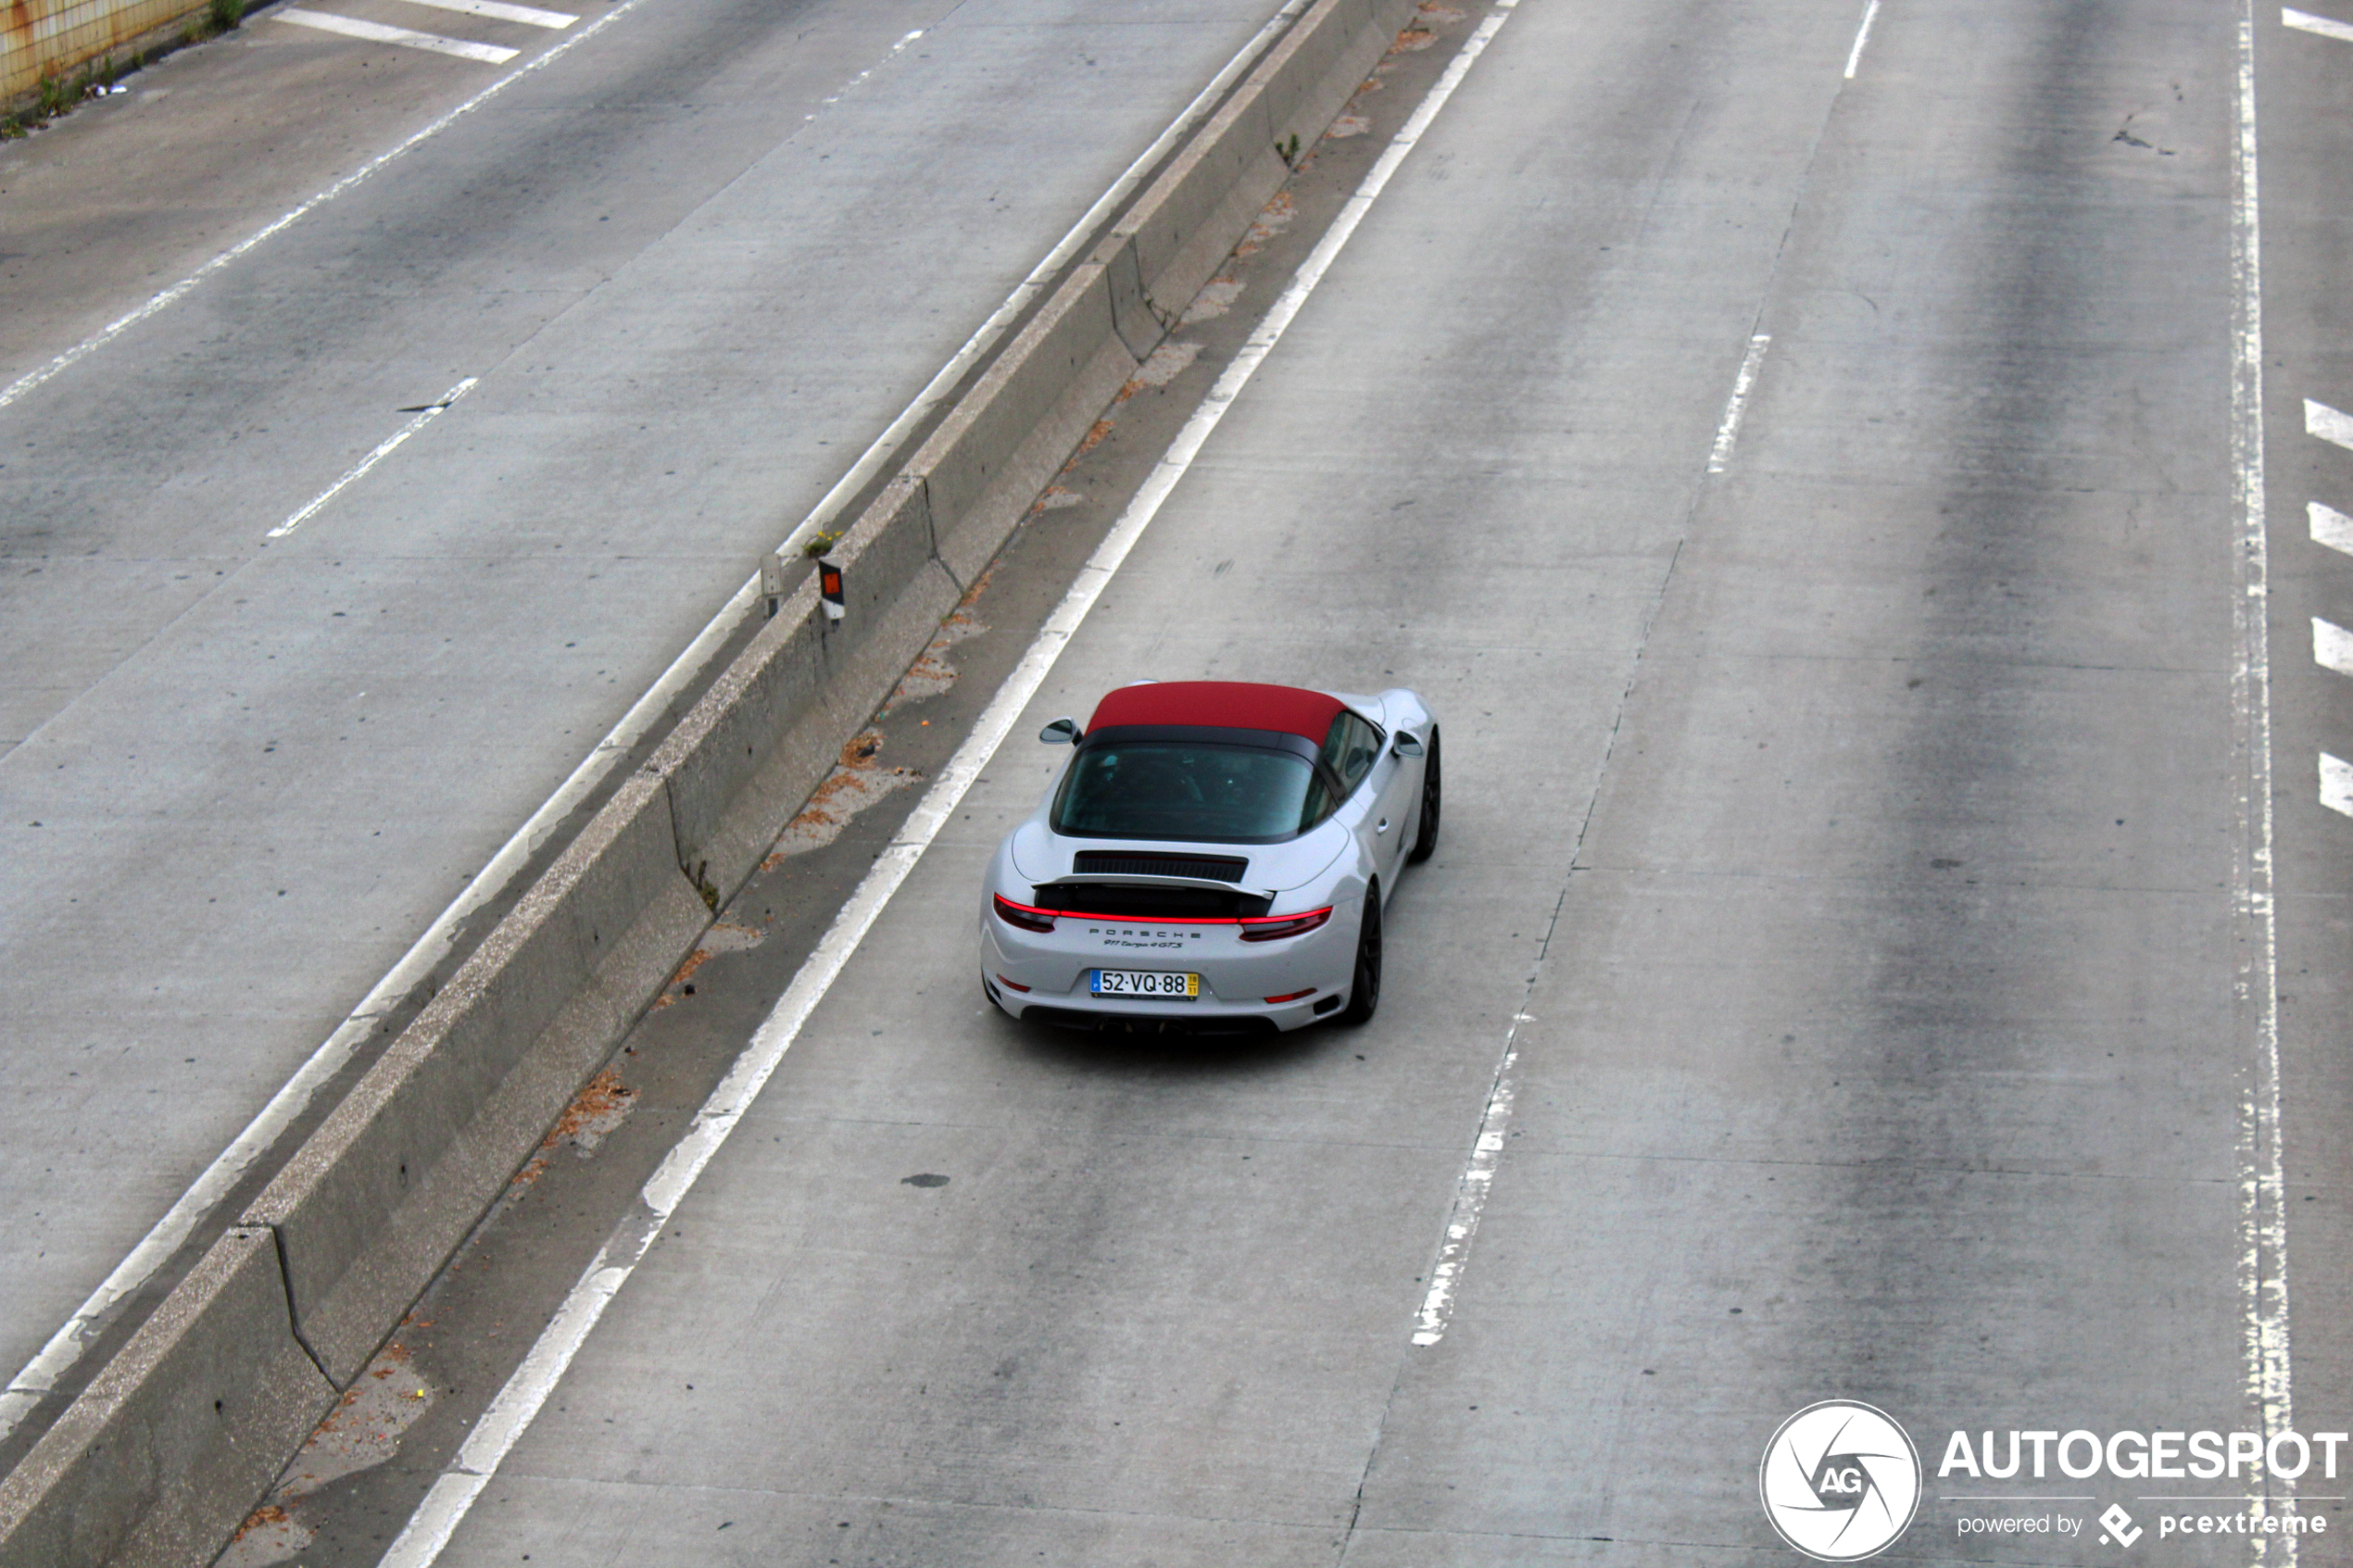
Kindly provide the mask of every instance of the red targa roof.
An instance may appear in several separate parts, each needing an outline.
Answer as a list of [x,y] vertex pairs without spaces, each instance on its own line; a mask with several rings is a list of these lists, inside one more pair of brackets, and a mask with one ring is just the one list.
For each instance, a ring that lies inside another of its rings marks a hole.
[[1284,686],[1250,683],[1197,681],[1145,684],[1119,688],[1103,696],[1088,726],[1089,731],[1109,726],[1193,726],[1285,732],[1320,744],[1344,704],[1325,694]]

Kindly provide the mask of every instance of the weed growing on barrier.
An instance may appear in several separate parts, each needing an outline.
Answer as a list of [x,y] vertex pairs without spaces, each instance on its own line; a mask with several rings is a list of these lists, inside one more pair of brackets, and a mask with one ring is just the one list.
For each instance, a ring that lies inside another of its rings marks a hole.
[[37,81],[31,105],[0,119],[0,140],[19,137],[61,114],[83,99],[111,85],[115,72],[111,61],[99,61],[86,67],[79,76],[45,73]]
[[[31,105],[0,117],[0,141],[19,138],[61,116],[86,99],[117,90],[120,79],[154,64],[176,46],[168,44],[118,56],[110,54],[85,64],[79,72],[44,74],[37,82]],[[188,47],[240,27],[247,0],[210,0],[203,17],[191,19],[182,29],[177,47]]]

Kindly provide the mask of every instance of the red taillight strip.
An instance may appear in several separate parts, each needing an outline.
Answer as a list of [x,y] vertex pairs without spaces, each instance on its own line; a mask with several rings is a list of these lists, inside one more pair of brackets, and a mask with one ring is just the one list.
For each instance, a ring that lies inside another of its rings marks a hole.
[[997,894],[994,897],[994,909],[1000,918],[1019,928],[1038,932],[1051,932],[1054,928],[1055,911],[1040,909],[1015,903]]
[[1134,915],[1047,909],[1020,904],[999,895],[992,895],[997,914],[1010,923],[1025,929],[1051,931],[1055,921],[1065,918],[1122,923],[1155,923],[1179,925],[1236,925],[1243,928],[1242,940],[1264,941],[1304,934],[1325,924],[1333,911],[1332,906],[1291,915],[1248,917],[1204,917]]
[[1280,996],[1264,997],[1265,1003],[1268,1005],[1278,1005],[1301,999],[1315,994],[1316,987],[1310,987],[1306,989]]

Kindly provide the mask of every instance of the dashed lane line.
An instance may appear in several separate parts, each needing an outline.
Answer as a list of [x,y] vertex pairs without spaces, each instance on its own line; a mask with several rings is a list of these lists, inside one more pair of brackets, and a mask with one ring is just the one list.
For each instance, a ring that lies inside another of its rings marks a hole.
[[1758,333],[1752,336],[1738,372],[1711,449],[1706,470],[1711,475],[1726,472],[1733,455],[1740,426],[1770,339],[1769,334]]
[[478,378],[468,377],[451,388],[437,401],[419,409],[417,417],[370,452],[368,456],[334,482],[331,486],[267,533],[266,540],[277,540],[292,533],[320,511],[340,493],[363,476],[479,383]]
[[503,0],[408,0],[412,4],[551,30],[560,30],[571,26],[579,19],[573,14],[507,3]]
[[2338,673],[2353,675],[2353,633],[2320,617],[2312,617],[2311,622],[2315,660],[2322,666]]
[[2286,26],[2340,41],[2353,42],[2353,25],[2292,8],[2283,8],[2282,22]]
[[2306,433],[2353,450],[2353,416],[2307,397],[2304,402]]
[[2319,757],[2320,800],[2324,807],[2348,817],[2353,817],[2353,764],[2322,751]]
[[[2311,618],[2315,662],[2337,673],[2353,675],[2353,633],[2320,617]],[[2322,751],[2319,757],[2319,798],[2322,807],[2353,818],[2353,765]],[[2309,533],[2314,542],[2343,553],[2353,554],[2353,517],[2318,501],[2307,504]],[[2304,401],[2305,429],[2309,435],[2353,450],[2353,416],[2308,397]],[[2353,42],[2353,27],[2288,9],[2283,16],[2288,24]]]
[[2314,542],[2343,553],[2353,555],[2353,517],[2320,502],[2308,503],[2310,536]]
[[391,44],[497,65],[512,59],[522,52],[516,49],[458,39],[326,13],[288,6],[274,13],[274,19],[365,41]]
[[1474,1142],[1471,1156],[1458,1175],[1453,1201],[1428,1287],[1409,1340],[1416,1347],[1428,1348],[1441,1343],[1448,1328],[1461,1279],[1505,1144],[1517,1088],[1518,1034],[1522,1023],[1534,1020],[1524,1011],[1516,1014]]
[[1880,10],[1881,0],[1869,0],[1843,70],[1843,78],[1850,81],[1856,78],[1875,21]]

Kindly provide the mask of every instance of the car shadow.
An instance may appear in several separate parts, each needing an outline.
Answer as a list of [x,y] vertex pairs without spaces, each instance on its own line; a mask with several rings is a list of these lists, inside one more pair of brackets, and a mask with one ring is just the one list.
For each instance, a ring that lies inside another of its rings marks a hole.
[[1262,1076],[1287,1071],[1337,1049],[1361,1035],[1322,1022],[1286,1034],[1190,1031],[1174,1021],[1158,1026],[1086,1028],[1015,1021],[991,1009],[990,1030],[1001,1047],[1032,1064],[1095,1075],[1110,1073],[1158,1078],[1180,1074],[1214,1078]]

